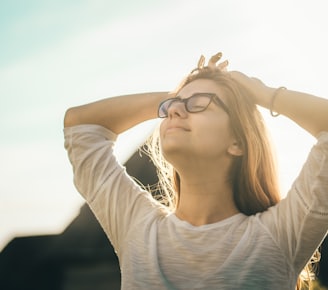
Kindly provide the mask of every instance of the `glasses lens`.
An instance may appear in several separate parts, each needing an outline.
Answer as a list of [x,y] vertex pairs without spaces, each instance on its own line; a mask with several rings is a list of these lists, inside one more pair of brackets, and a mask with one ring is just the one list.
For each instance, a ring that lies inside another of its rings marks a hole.
[[187,108],[187,111],[192,112],[200,112],[205,110],[208,106],[211,101],[212,96],[208,95],[196,94],[198,95],[194,95],[188,99],[186,104]]
[[170,106],[174,100],[175,99],[168,99],[164,101],[159,105],[158,112],[158,117],[162,118],[166,118],[168,115],[168,110]]

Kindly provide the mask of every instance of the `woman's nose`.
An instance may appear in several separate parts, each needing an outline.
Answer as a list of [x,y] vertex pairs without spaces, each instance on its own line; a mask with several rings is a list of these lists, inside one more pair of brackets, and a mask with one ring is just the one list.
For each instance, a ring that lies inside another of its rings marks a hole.
[[181,117],[183,118],[187,116],[187,112],[185,106],[185,105],[182,101],[176,100],[178,101],[173,102],[168,109],[168,116],[171,118],[175,116],[176,117]]

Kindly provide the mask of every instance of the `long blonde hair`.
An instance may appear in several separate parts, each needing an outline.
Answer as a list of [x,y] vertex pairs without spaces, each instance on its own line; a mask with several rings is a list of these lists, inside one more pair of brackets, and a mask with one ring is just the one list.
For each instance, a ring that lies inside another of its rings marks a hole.
[[[249,215],[264,211],[271,206],[275,205],[280,199],[275,164],[269,140],[262,116],[251,99],[241,87],[232,79],[226,74],[218,70],[204,68],[195,72],[195,71],[187,77],[179,87],[177,91],[181,90],[184,86],[197,79],[208,79],[217,83],[227,97],[227,106],[229,107],[230,123],[234,136],[236,137],[243,152],[243,155],[235,158],[233,165],[230,170],[229,181],[232,185],[235,204],[242,213]],[[163,188],[162,197],[171,208],[176,208],[179,201],[180,185],[180,179],[178,174],[173,167],[164,160],[161,153],[159,134],[151,136],[153,137],[148,145],[150,150],[152,159],[158,169],[159,181]]]
[[[185,86],[195,80],[200,79],[206,79],[211,80],[218,84],[227,97],[226,100],[229,111],[231,129],[238,142],[243,152],[242,156],[235,157],[235,159],[230,170],[229,178],[233,191],[234,201],[239,211],[247,215],[252,215],[264,211],[278,203],[281,199],[274,155],[263,118],[256,105],[247,91],[243,88],[227,74],[217,69],[207,67],[203,67],[193,70],[183,81],[175,91],[177,93]],[[174,211],[179,203],[180,187],[180,178],[177,172],[164,158],[161,150],[159,134],[159,130],[156,130],[147,143],[146,150],[156,167],[159,180],[159,188],[157,198]],[[312,263],[309,263],[305,268],[302,273],[307,274],[305,278],[300,276],[297,283],[296,289],[305,289],[303,281],[307,281],[306,288],[310,287],[310,277],[313,275],[311,269]],[[313,257],[319,253],[317,251]]]

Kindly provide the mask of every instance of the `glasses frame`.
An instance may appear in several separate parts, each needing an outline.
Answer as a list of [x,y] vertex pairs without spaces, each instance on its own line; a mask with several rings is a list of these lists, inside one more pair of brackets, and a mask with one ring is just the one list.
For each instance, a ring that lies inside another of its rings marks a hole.
[[[196,113],[205,111],[208,107],[212,101],[217,105],[223,109],[229,116],[231,114],[230,113],[229,109],[225,103],[214,93],[196,93],[187,98],[176,97],[167,99],[161,102],[158,107],[158,111],[157,114],[159,118],[167,118],[168,116],[168,110],[166,111],[166,115],[163,115],[159,112],[161,112],[161,108],[165,103],[169,102],[168,108],[166,109],[169,109],[172,103],[176,102],[180,102],[184,103],[185,110],[189,113]],[[210,100],[207,105],[207,106],[200,110],[194,111],[190,111],[188,108],[188,102],[193,98],[199,96],[199,95],[208,97]]]

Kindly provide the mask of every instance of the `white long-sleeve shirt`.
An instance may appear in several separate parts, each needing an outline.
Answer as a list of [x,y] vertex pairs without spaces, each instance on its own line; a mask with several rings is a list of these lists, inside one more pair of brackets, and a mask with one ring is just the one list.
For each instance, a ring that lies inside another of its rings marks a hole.
[[74,181],[78,190],[86,200],[109,238],[118,256],[122,274],[122,289],[231,289],[294,289],[298,275],[326,235],[328,228],[328,133],[324,132],[319,135],[317,144],[313,147],[303,168],[290,190],[286,198],[266,211],[252,216],[237,214],[220,222],[199,226],[194,226],[180,219],[173,213],[153,199],[151,194],[142,189],[126,172],[113,155],[113,148],[116,135],[107,129],[97,125],[81,125],[64,129],[65,143],[74,172]]

